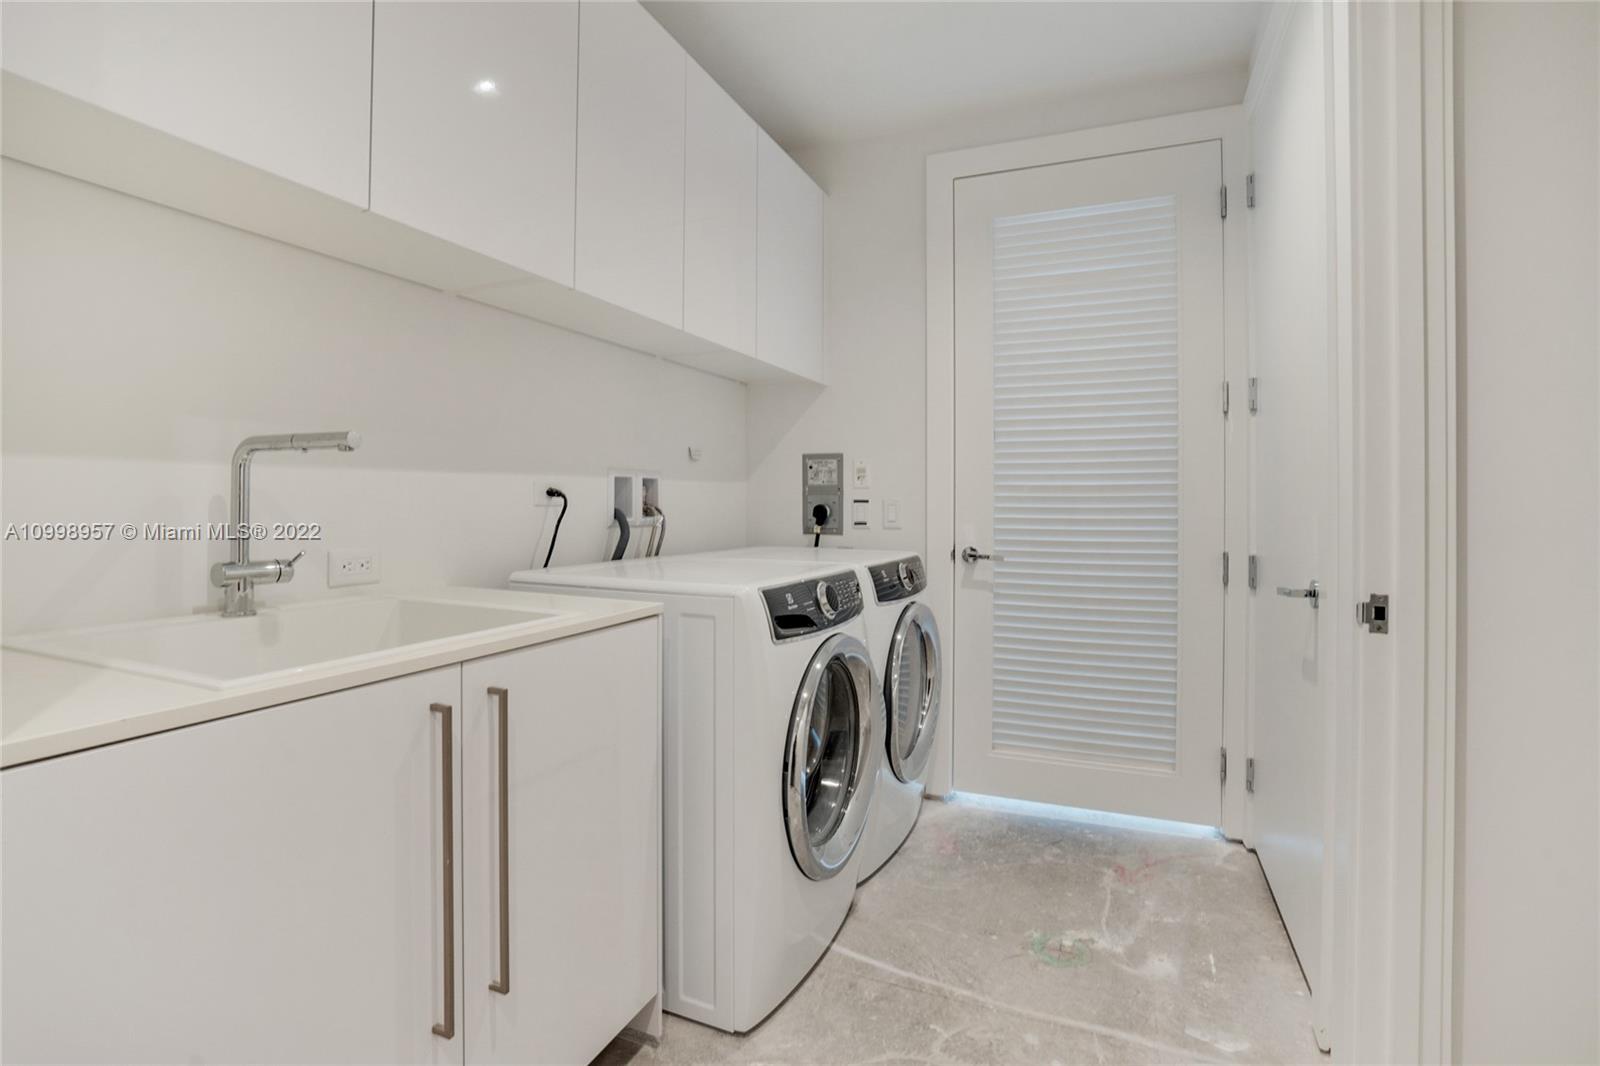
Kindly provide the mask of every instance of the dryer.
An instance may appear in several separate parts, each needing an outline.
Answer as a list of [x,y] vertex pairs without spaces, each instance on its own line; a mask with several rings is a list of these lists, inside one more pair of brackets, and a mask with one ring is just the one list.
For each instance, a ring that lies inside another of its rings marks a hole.
[[941,700],[942,652],[938,626],[931,609],[922,597],[927,585],[925,564],[916,553],[871,549],[765,546],[706,553],[703,558],[783,559],[822,565],[850,565],[856,570],[869,597],[867,612],[867,641],[877,669],[887,711],[879,783],[862,845],[859,878],[864,881],[887,863],[914,828],[920,810],[934,747]]
[[858,876],[861,842],[880,768],[883,705],[867,646],[862,585],[856,572],[838,564],[677,556],[518,572],[510,587],[654,600],[663,604],[664,1007],[670,1012],[737,1033],[753,1028],[795,988],[825,951],[849,910]]

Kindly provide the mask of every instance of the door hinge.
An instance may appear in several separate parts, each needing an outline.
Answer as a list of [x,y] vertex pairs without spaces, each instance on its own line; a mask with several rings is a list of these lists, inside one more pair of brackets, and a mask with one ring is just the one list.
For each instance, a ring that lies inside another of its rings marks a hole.
[[1255,590],[1258,586],[1258,556],[1253,553],[1248,556],[1247,563],[1247,585],[1250,590]]
[[1387,634],[1389,630],[1389,595],[1373,593],[1368,599],[1357,604],[1358,610],[1358,624],[1366,626],[1371,634]]
[[1226,784],[1228,773],[1228,753],[1225,746],[1220,749],[1220,778],[1222,785]]
[[1247,208],[1254,208],[1256,205],[1255,190],[1255,175],[1251,173],[1246,176],[1245,182],[1246,194],[1246,204]]
[[1245,768],[1245,789],[1247,793],[1254,793],[1255,777],[1255,766],[1253,757],[1247,757]]
[[1221,413],[1226,418],[1230,412],[1230,383],[1226,380],[1222,382],[1221,393]]
[[1222,567],[1221,571],[1222,585],[1225,589],[1228,587],[1230,576],[1230,553],[1225,550],[1222,554]]
[[1228,214],[1228,191],[1225,184],[1220,187],[1220,212],[1221,218],[1225,220]]
[[1247,404],[1249,413],[1254,414],[1258,412],[1258,378],[1252,376],[1248,379],[1247,398]]

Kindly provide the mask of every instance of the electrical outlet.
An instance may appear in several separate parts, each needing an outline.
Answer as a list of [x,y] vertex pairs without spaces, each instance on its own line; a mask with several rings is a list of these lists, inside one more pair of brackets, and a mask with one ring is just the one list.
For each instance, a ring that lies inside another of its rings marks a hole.
[[354,551],[328,551],[328,584],[329,588],[379,583],[381,575],[380,559],[377,553]]

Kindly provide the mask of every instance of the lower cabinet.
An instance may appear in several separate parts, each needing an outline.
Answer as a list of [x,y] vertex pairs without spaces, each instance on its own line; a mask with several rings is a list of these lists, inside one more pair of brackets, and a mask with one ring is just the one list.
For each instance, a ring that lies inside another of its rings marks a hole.
[[469,1063],[588,1063],[660,990],[660,888],[659,621],[650,620],[467,663],[462,671],[465,899],[465,1051]]
[[[8,1062],[586,1062],[659,991],[659,623],[653,619],[11,769],[0,772],[0,983],[0,1057]],[[489,688],[505,690],[506,728],[500,731],[499,699]]]
[[398,1063],[461,1062],[462,1039],[442,1040],[430,1030],[445,1018],[446,963],[454,961],[445,949],[444,872],[460,880],[460,866],[443,852],[445,714],[430,709],[459,703],[459,668],[450,667],[6,770],[0,774],[0,982],[0,1057],[9,1062],[389,1061]]

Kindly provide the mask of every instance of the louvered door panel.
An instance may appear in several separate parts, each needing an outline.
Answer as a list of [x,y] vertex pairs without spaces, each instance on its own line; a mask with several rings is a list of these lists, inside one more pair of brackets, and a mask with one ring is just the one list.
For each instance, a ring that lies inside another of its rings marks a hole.
[[955,773],[957,789],[1213,823],[1220,807],[1216,771],[1221,732],[1222,419],[1215,405],[1222,376],[1221,221],[1217,216],[1218,147],[1203,143],[961,179],[956,194],[956,510],[959,547],[977,546],[956,571]]
[[1168,196],[994,219],[993,227],[994,507],[994,648],[992,729],[994,748],[1171,770],[1177,753],[1178,389],[1179,256],[1176,197]]

